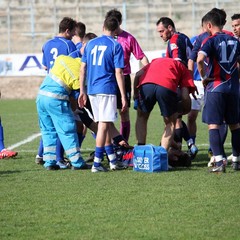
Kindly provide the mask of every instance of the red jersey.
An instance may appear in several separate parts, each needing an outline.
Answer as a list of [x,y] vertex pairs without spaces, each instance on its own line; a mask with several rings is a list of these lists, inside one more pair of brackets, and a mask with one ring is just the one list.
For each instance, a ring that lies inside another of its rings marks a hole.
[[185,87],[189,88],[189,92],[193,92],[195,90],[195,86],[193,80],[193,79],[189,71],[184,64],[177,60],[175,60],[171,58],[158,58],[151,60],[153,61],[144,67],[143,66],[144,73],[140,78],[138,87],[142,85],[147,83],[151,83],[159,85],[168,89],[172,91],[177,92],[177,88],[180,87],[180,88]]

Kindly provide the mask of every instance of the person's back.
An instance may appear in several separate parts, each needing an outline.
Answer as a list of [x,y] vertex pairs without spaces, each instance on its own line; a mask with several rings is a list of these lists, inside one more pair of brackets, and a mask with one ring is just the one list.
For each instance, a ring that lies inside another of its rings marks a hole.
[[229,35],[222,32],[223,33],[217,33],[212,36],[208,38],[207,42],[202,47],[200,52],[206,54],[205,51],[207,51],[209,59],[209,77],[215,79],[207,84],[206,90],[214,92],[238,92],[239,84],[239,78],[238,74],[237,61],[239,56],[236,54],[239,49],[239,43],[237,39]]
[[55,60],[57,56],[62,55],[67,55],[77,49],[76,48],[76,47],[72,41],[67,39],[63,37],[55,36],[54,38],[45,43],[45,44],[43,47],[43,65],[47,67],[47,69],[51,69]]
[[[174,92],[178,92],[177,91],[178,86],[182,87],[182,86],[186,87],[193,88],[192,81],[192,79],[187,68],[180,61],[170,58],[157,58],[152,60],[152,62],[142,69],[146,72],[140,77],[139,85],[142,85],[148,83],[153,83],[164,87]],[[160,75],[159,69],[162,69]],[[190,85],[189,83],[190,80]]]
[[[118,53],[122,51],[121,45],[115,41],[113,37],[109,36],[103,35],[92,40],[86,45],[82,60],[87,62],[87,67],[88,94],[117,94],[117,84],[115,74],[115,67],[121,67],[121,59],[117,58],[122,55]],[[90,49],[91,51],[87,50]]]
[[76,46],[75,45],[71,40],[75,32],[76,25],[76,21],[70,18],[67,17],[63,18],[59,25],[59,34],[52,39],[48,40],[43,46],[42,48],[43,56],[42,63],[48,72],[52,67],[55,60],[59,55],[68,55],[72,52],[76,50]]

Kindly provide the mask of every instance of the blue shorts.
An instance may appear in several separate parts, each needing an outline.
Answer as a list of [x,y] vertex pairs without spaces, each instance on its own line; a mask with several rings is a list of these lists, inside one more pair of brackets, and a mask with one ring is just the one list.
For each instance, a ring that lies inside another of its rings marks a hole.
[[237,94],[228,93],[212,92],[206,92],[205,95],[203,111],[202,116],[202,120],[204,123],[221,125],[224,121],[228,124],[237,124],[239,121],[239,95]]
[[143,85],[142,85],[139,90],[139,105],[140,109],[144,112],[150,113],[157,101],[161,111],[161,115],[164,117],[168,117],[172,115],[177,112],[177,101],[178,103],[177,97],[177,93],[174,92],[166,88],[156,84],[147,83]]

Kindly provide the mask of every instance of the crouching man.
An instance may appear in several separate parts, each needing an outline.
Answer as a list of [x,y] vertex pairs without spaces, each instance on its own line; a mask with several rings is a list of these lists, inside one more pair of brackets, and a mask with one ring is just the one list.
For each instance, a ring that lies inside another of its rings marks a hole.
[[[195,90],[196,89],[189,71],[183,63],[177,60],[169,58],[156,58],[149,64],[141,69],[136,75],[134,81],[134,100],[138,102],[137,113],[137,118],[135,126],[137,142],[139,146],[146,144],[147,130],[147,123],[151,112],[157,101],[165,124],[164,131],[160,143],[160,145],[168,151],[172,144],[176,120],[179,114],[179,109],[181,109],[181,114],[187,114],[191,108],[191,100],[188,93],[194,94]],[[181,91],[181,100],[180,103],[177,94],[177,88],[179,87]]]

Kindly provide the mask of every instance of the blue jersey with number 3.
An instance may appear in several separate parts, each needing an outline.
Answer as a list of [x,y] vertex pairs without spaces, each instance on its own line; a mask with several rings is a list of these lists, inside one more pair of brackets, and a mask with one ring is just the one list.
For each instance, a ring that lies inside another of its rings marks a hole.
[[119,43],[115,41],[113,37],[104,35],[99,37],[98,37],[89,41],[86,46],[81,60],[86,63],[87,67],[86,72],[87,70],[87,78],[88,94],[117,94],[117,83],[115,75],[115,68],[124,68],[124,55],[122,47]]
[[237,93],[239,90],[239,79],[237,63],[240,57],[240,46],[239,41],[235,38],[227,34],[223,33],[218,33],[208,38],[201,48],[200,52],[204,54],[207,57],[209,57],[209,77],[215,79],[208,84],[206,90],[212,92],[233,93]]
[[42,49],[43,55],[42,64],[46,67],[47,67],[48,72],[51,69],[56,58],[60,55],[68,55],[72,52],[76,50],[76,46],[75,45],[72,41],[62,37],[57,36],[52,39],[51,39],[44,44]]

